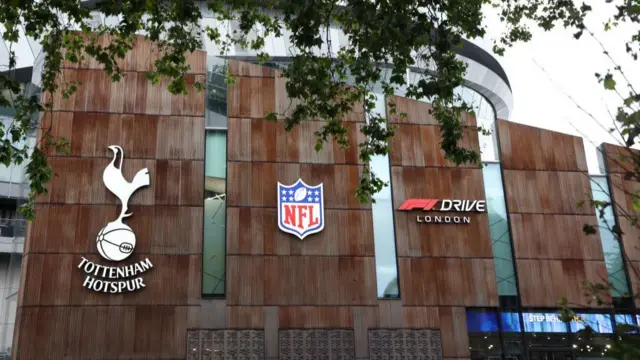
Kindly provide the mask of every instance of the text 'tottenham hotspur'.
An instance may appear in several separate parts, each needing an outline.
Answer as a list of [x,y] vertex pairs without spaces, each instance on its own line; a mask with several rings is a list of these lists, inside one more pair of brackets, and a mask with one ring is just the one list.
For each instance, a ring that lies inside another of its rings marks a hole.
[[[81,263],[77,266],[88,274],[84,281],[83,286],[97,292],[112,293],[119,293],[135,291],[145,287],[142,277],[139,276],[132,279],[124,280],[119,280],[133,277],[141,274],[152,268],[153,265],[148,258],[135,264],[119,267],[112,267],[96,264],[83,257]],[[98,279],[93,276],[98,276],[112,281]]]

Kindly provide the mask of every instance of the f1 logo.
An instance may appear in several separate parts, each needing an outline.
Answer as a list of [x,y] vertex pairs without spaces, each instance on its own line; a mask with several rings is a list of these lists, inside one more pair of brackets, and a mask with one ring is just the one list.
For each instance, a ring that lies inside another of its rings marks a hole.
[[400,206],[398,210],[407,210],[407,211],[415,209],[421,209],[427,211],[431,210],[436,204],[440,199],[408,199]]

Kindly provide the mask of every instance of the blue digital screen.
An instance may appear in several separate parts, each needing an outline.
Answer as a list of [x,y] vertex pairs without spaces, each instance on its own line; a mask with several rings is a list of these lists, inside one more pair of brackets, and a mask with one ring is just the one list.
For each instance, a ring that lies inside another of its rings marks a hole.
[[611,315],[605,314],[576,314],[581,320],[572,321],[570,324],[571,332],[577,332],[585,328],[587,324],[597,333],[605,334],[609,334],[613,333],[613,327],[611,321]]
[[524,332],[536,332],[559,333],[567,332],[567,324],[560,320],[558,313],[523,313]]
[[467,310],[466,314],[467,322],[467,328],[469,332],[495,332],[499,331],[498,320],[496,312],[487,311],[471,310]]
[[521,332],[521,326],[519,317],[519,313],[503,312],[501,315],[502,324],[504,332]]
[[614,318],[616,324],[624,324],[635,325],[636,323],[634,319],[634,316],[630,314],[616,314]]

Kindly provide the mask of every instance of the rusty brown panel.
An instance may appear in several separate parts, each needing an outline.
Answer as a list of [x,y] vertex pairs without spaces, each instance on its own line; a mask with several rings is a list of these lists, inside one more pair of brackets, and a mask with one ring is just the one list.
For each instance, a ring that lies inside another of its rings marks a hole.
[[230,74],[235,76],[250,77],[268,77],[272,78],[275,77],[275,69],[270,67],[254,64],[247,62],[235,60],[229,60],[228,63],[228,67]]
[[394,208],[397,209],[406,200],[411,198],[426,199],[441,199],[446,198],[450,199],[485,200],[482,169],[446,168],[413,168],[392,166],[391,170],[393,189]]
[[[98,137],[97,124],[110,121],[109,115],[105,114],[78,112],[73,113],[69,113],[72,117],[73,124],[71,138],[68,139],[71,143],[70,155],[89,156],[93,156],[96,151],[96,141]],[[100,137],[104,136],[100,133]]]
[[[440,125],[431,113],[433,106],[429,103],[425,102],[398,96],[393,96],[391,97],[387,97],[387,101],[395,104],[396,106],[397,114],[388,113],[389,123],[402,124],[438,125]],[[462,125],[476,127],[476,120],[474,116],[463,112],[461,119]],[[406,114],[406,116],[401,116],[401,114]]]
[[[112,205],[43,205],[37,205],[37,218],[31,226],[32,236],[29,241],[29,252],[44,253],[71,253],[82,254],[96,251],[95,244],[97,234],[109,221],[113,221],[118,215],[120,211],[120,206]],[[201,252],[201,244],[202,238],[201,227],[203,212],[201,207],[151,206],[134,206],[128,208],[134,215],[127,219],[127,225],[134,230],[137,239],[136,254],[196,254]],[[67,225],[60,228],[61,222]]]
[[230,118],[238,117],[257,118],[264,118],[266,115],[275,111],[275,78],[237,77],[235,83],[229,85],[228,90],[227,106],[228,112],[227,116]]
[[404,306],[403,309],[404,325],[408,328],[422,328],[420,329],[429,328],[436,329],[440,328],[439,307],[420,307],[414,306],[408,307]]
[[[227,263],[226,268],[226,284],[227,282],[226,296],[228,305],[265,305],[265,285],[263,280],[265,269],[264,263],[269,260],[260,256],[226,256]],[[268,274],[268,276],[274,276],[274,274]]]
[[[70,358],[92,358],[109,359],[124,358],[128,359],[143,358],[183,359],[186,347],[186,330],[190,325],[189,321],[196,309],[192,307],[165,307],[143,306],[131,307],[115,306],[113,307],[73,307],[25,308],[21,309],[22,324],[15,332],[23,339],[44,338],[40,341],[34,342],[20,341],[14,351],[14,356],[27,360],[42,359],[42,353],[63,353]],[[95,331],[96,324],[102,324],[100,331]],[[52,334],[43,338],[41,334]]]
[[227,306],[227,319],[229,328],[254,329],[264,328],[264,308],[260,306]]
[[587,224],[597,226],[597,219],[595,215],[571,215],[521,214],[510,214],[512,234],[512,240],[516,258],[543,259],[572,259],[595,260],[604,260],[603,252],[599,234],[585,235],[582,227]]
[[227,254],[232,255],[313,255],[336,256],[374,256],[374,250],[371,211],[349,210],[325,210],[325,226],[323,231],[308,237],[301,241],[293,235],[280,231],[277,226],[277,213],[275,208],[229,208],[227,214]]
[[180,185],[182,163],[181,161],[159,160],[156,163],[156,173],[154,177],[157,181],[155,182],[153,187],[154,191],[154,203],[160,205],[176,205],[180,203],[180,193],[182,189]]
[[[488,218],[486,213],[463,213],[426,212],[419,210],[413,211],[395,211],[396,246],[398,256],[407,257],[462,257],[489,258],[493,257],[492,248],[492,243],[490,235]],[[418,223],[417,218],[426,216],[459,217],[467,216],[471,219],[469,224]]]
[[279,328],[353,328],[354,324],[354,318],[352,308],[348,307],[333,306],[329,307],[315,306],[296,306],[294,307],[282,306],[278,308],[279,320]]
[[373,257],[283,256],[227,256],[227,300],[230,305],[364,305],[370,304],[376,299],[375,266]]
[[637,191],[640,191],[640,183],[632,180],[625,180],[625,175],[621,173],[611,173],[608,175],[610,182],[610,194],[615,207],[618,223],[622,232],[622,238],[625,255],[631,260],[636,261],[640,260],[640,227],[635,221],[640,212],[634,210],[633,204]]
[[271,122],[262,119],[232,118],[229,121],[229,139],[228,160],[235,161],[264,161],[338,164],[355,164],[359,162],[358,144],[364,140],[364,136],[360,132],[362,125],[358,124],[346,124],[347,131],[345,135],[350,142],[349,147],[343,148],[334,139],[323,144],[323,148],[319,151],[315,150],[316,137],[315,132],[320,131],[324,123],[317,121],[306,121],[294,127],[289,131],[284,130],[284,124]]
[[[630,282],[629,287],[632,293],[635,294],[637,293],[638,289],[640,289],[640,261],[631,260],[633,261],[625,261],[625,265],[626,265],[629,277]],[[635,302],[636,306],[640,305],[640,300],[636,296]]]
[[634,162],[632,157],[637,157],[640,153],[636,150],[632,150],[618,145],[603,143],[602,146],[602,153],[607,169],[607,173],[619,173],[634,172]]
[[121,115],[122,137],[120,142],[120,146],[126,149],[130,149],[128,153],[125,153],[125,157],[134,158],[156,158],[156,153],[158,130],[158,116],[152,115]]
[[325,208],[352,209],[369,209],[371,204],[361,204],[355,196],[359,182],[362,166],[352,165],[308,164],[282,163],[262,163],[228,162],[228,178],[237,180],[227,184],[227,200],[229,206],[256,206],[277,207],[277,181],[286,184],[293,184],[300,178],[311,187],[323,182]]
[[[441,137],[442,139],[441,127],[436,125],[426,125],[422,126],[418,125],[401,124],[396,126],[396,135],[390,140],[390,159],[392,165],[407,166],[439,166],[454,167],[456,166],[452,161],[444,159],[444,150],[441,149]],[[478,131],[474,129],[466,127],[463,133],[463,137],[459,142],[459,146],[468,149],[479,151],[479,144]],[[478,167],[477,165],[469,163],[470,164],[461,164],[461,167]]]
[[196,305],[200,303],[201,255],[186,255],[134,254],[120,265],[127,265],[149,258],[154,267],[141,275],[144,280],[145,288],[133,293],[114,294],[98,292],[82,287],[87,274],[78,267],[84,257],[97,264],[112,267],[111,263],[100,258],[96,251],[90,253],[82,254],[28,254],[24,269],[25,273],[32,274],[25,282],[24,296],[20,306],[64,306],[69,305],[80,306],[123,305]]
[[[498,302],[494,265],[492,259],[427,258],[399,258],[399,264],[400,280],[403,303],[408,306],[432,306],[436,305],[475,306],[497,306]],[[424,277],[420,274],[433,274],[428,277]]]
[[497,124],[500,142],[501,160],[504,169],[511,170],[544,170],[567,171],[588,171],[582,139],[579,137],[502,120],[498,120]]
[[588,201],[591,193],[590,181],[586,173],[576,172],[536,171],[504,170],[504,185],[508,207],[512,213],[536,213],[559,214],[577,214],[592,215],[594,210],[589,206],[580,206],[579,201]]
[[448,357],[463,358],[469,356],[469,343],[466,320],[465,308],[459,307],[440,307],[439,312],[440,329],[442,338],[443,356]]
[[161,116],[158,120],[158,126],[156,150],[156,156],[160,159],[179,159],[200,160],[204,160],[205,138],[204,117],[178,116]]
[[588,299],[581,288],[582,281],[586,280],[594,282],[603,283],[607,282],[607,271],[604,261],[576,260],[539,260],[517,259],[517,263],[522,301],[524,306],[552,307],[557,306],[558,300],[562,297],[566,297],[570,303],[593,307],[595,304],[587,304]]

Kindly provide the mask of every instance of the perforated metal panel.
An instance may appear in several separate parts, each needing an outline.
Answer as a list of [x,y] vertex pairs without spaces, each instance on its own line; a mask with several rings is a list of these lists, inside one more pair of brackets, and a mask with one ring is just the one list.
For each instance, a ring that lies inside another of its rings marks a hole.
[[353,330],[343,329],[291,329],[279,331],[279,359],[284,360],[350,360],[355,358],[354,335]]
[[260,330],[189,330],[187,334],[187,360],[215,360],[219,359],[223,360],[245,360],[264,359],[264,331]]
[[442,350],[441,335],[439,330],[423,329],[369,329],[369,352],[370,360],[395,359],[438,360],[443,359]]

